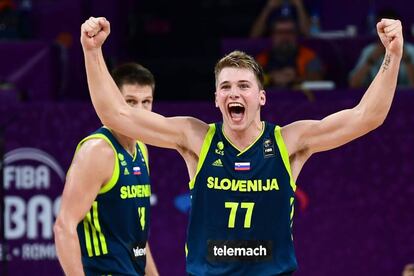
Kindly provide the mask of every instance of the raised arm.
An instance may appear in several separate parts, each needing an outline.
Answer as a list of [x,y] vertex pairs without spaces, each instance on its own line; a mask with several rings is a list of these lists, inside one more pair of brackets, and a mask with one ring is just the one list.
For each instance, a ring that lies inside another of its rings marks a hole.
[[[132,108],[126,103],[121,95],[119,90],[106,67],[101,47],[108,36],[110,32],[110,23],[104,18],[91,18],[81,26],[81,41],[83,49],[89,89],[93,105],[97,113],[103,124],[114,130],[132,138],[137,139],[147,144],[163,147],[178,149],[190,149],[198,154],[202,142],[198,143],[190,143],[190,139],[198,141],[203,139],[208,129],[208,125],[196,119],[187,117],[180,117],[166,118],[158,114],[141,109]],[[201,139],[197,139],[199,135]]]
[[317,152],[329,150],[342,145],[367,133],[381,125],[384,121],[389,111],[395,91],[403,46],[402,26],[399,20],[382,19],[377,25],[378,34],[386,50],[383,63],[379,71],[358,105],[351,109],[344,110],[329,116],[319,121],[299,121],[286,126],[282,128],[282,134],[286,142],[291,159],[293,159],[299,155],[304,156],[304,159]]
[[81,252],[77,230],[77,225],[85,216],[90,209],[102,185],[108,181],[113,170],[115,162],[114,153],[111,147],[104,140],[89,140],[83,144],[76,154],[73,161],[67,176],[62,198],[60,210],[54,226],[55,241],[58,258],[61,265],[66,275],[84,275],[81,259]]

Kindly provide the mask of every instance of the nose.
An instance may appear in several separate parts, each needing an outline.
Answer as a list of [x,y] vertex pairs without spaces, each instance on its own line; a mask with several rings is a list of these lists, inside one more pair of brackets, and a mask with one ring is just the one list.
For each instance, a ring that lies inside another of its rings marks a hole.
[[238,89],[233,87],[230,91],[229,96],[231,99],[238,99],[239,97],[239,93]]

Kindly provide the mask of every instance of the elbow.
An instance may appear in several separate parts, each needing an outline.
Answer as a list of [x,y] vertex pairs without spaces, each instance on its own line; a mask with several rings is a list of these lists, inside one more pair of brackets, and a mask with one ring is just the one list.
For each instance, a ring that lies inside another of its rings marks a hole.
[[55,223],[53,227],[54,236],[55,238],[55,242],[58,242],[59,240],[63,240],[68,237],[68,233],[70,235],[74,233],[76,230],[76,226],[72,227],[71,227],[69,223],[63,221],[65,220],[58,216]]
[[375,114],[370,114],[372,115],[367,115],[365,119],[363,120],[368,132],[376,129],[382,125],[384,123],[386,116],[379,115]]
[[106,112],[101,113],[99,117],[100,117],[102,124],[110,128],[114,128],[117,124],[117,121],[121,120],[119,119],[126,116],[125,112],[120,111],[117,109],[113,109],[115,110],[109,110]]

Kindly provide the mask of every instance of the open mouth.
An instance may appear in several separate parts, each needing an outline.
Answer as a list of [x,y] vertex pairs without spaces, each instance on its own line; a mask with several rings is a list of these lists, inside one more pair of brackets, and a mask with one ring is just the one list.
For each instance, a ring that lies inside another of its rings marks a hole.
[[243,119],[245,111],[245,107],[240,103],[229,103],[228,106],[228,111],[232,120],[236,122],[240,122]]

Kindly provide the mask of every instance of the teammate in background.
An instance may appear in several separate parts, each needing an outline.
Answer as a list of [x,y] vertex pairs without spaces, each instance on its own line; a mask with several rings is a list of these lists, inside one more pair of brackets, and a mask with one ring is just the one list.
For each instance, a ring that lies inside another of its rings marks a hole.
[[116,131],[156,146],[176,149],[185,160],[191,180],[190,185],[192,200],[187,243],[187,273],[197,275],[291,275],[297,268],[291,231],[294,203],[295,182],[305,162],[315,153],[336,148],[369,132],[381,125],[387,116],[395,91],[403,45],[401,21],[384,19],[377,24],[378,34],[386,50],[383,64],[376,77],[357,106],[331,115],[321,120],[303,120],[281,127],[261,121],[260,111],[267,101],[263,85],[263,71],[253,58],[241,52],[233,52],[220,60],[215,67],[216,84],[215,105],[221,110],[223,122],[209,125],[193,117],[165,117],[145,110],[128,108],[118,91],[117,87],[107,69],[103,58],[102,45],[110,32],[110,23],[104,18],[90,18],[81,26],[81,41],[84,53],[89,88],[93,104],[101,120]]
[[[66,275],[158,275],[148,244],[148,235],[150,216],[150,201],[151,189],[149,175],[147,150],[144,144],[103,126],[80,142],[68,173],[62,197],[61,208],[54,227],[56,248],[60,263]],[[129,63],[120,66],[114,70],[113,77],[121,92],[120,96],[129,108],[146,110],[151,111],[152,107],[155,84],[154,78],[150,71],[140,65],[133,63]]]

